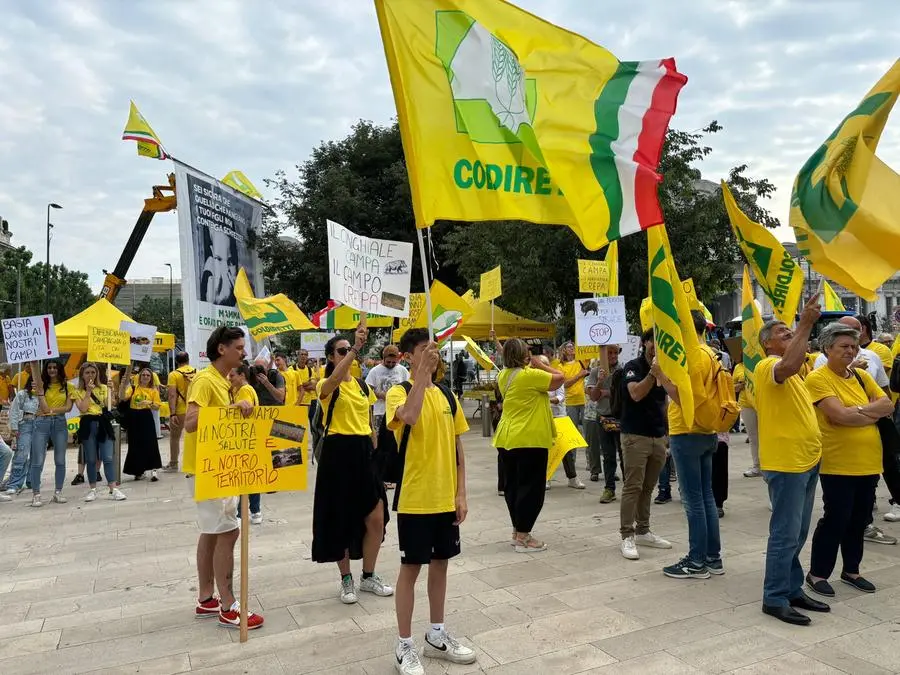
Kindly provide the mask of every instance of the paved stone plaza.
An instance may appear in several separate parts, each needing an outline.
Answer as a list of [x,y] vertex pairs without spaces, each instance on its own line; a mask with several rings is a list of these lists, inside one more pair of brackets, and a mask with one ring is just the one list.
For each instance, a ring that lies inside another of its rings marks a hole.
[[[880,590],[868,596],[837,582],[832,614],[814,616],[811,628],[790,627],[759,612],[768,516],[762,480],[741,477],[749,452],[743,436],[731,437],[731,493],[722,527],[727,575],[703,581],[667,580],[659,569],[686,553],[686,523],[679,501],[653,508],[653,530],[674,543],[674,551],[641,550],[641,561],[624,561],[618,548],[618,503],[599,505],[602,483],[589,483],[585,491],[572,490],[557,476],[535,533],[551,547],[545,553],[516,554],[508,544],[510,529],[504,503],[496,494],[495,452],[480,434],[480,423],[466,438],[469,467],[469,517],[463,528],[463,555],[451,562],[447,627],[478,652],[478,664],[462,667],[425,660],[426,672],[530,673],[850,673],[857,675],[900,672],[900,547],[867,544],[862,571]],[[358,605],[344,606],[337,600],[339,577],[335,566],[310,563],[312,492],[263,496],[264,524],[252,528],[250,571],[251,608],[263,612],[267,623],[242,646],[236,632],[194,619],[196,531],[193,506],[180,474],[163,474],[159,484],[126,482],[127,502],[82,503],[85,488],[67,486],[74,471],[74,450],[70,450],[65,504],[32,509],[24,496],[0,507],[0,673],[280,673],[383,674],[394,672],[391,655],[397,638],[392,599],[363,595]],[[392,522],[378,568],[385,579],[394,580],[399,564],[395,530]],[[414,634],[420,647],[427,617],[424,573],[420,581]],[[889,534],[900,535],[900,526],[882,522]],[[44,478],[52,484],[50,462]],[[887,504],[881,489],[878,506]]]

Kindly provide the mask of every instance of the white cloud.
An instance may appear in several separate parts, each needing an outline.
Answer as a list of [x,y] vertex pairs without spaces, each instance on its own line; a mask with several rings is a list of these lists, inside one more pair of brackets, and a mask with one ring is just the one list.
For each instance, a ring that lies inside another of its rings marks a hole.
[[[259,0],[159,0],[139,3],[102,0],[23,2],[0,0],[5,30],[0,39],[0,215],[10,221],[15,243],[27,245],[42,260],[47,202],[59,202],[65,209],[54,213],[53,260],[88,272],[95,287],[115,264],[152,185],[163,182],[172,165],[136,157],[134,146],[118,140],[133,98],[172,153],[216,176],[235,168],[243,170],[264,192],[263,179],[305,160],[319,142],[343,137],[357,118],[386,123],[396,115],[372,0]],[[715,118],[726,128],[709,140],[715,151],[703,168],[714,181],[735,165],[747,163],[752,174],[767,177],[779,187],[771,209],[786,223],[790,188],[796,169],[894,60],[900,39],[900,4],[895,0],[707,0],[675,3],[664,0],[588,2],[581,0],[517,0],[526,9],[571,28],[629,60],[674,56],[690,81],[682,93],[674,126],[694,131]],[[167,261],[179,268],[175,215],[157,215],[132,266],[131,277],[165,276]],[[900,169],[900,122],[893,120],[885,132],[879,155]]]

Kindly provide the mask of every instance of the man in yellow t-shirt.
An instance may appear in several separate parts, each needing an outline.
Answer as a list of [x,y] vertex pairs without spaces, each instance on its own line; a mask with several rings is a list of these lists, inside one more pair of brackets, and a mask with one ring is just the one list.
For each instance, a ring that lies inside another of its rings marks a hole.
[[818,294],[814,294],[805,305],[795,332],[781,321],[767,321],[760,333],[760,343],[767,356],[756,367],[754,373],[755,396],[760,438],[760,465],[767,484],[772,510],[767,548],[762,612],[792,625],[809,625],[810,618],[796,610],[829,611],[828,606],[807,596],[803,591],[804,575],[799,556],[807,538],[815,496],[822,449],[821,435],[809,391],[800,375],[806,359],[806,349],[810,333],[821,313],[818,306]]
[[0,406],[6,406],[11,404],[14,390],[10,376],[10,369],[8,364],[2,363],[4,364],[0,364]]
[[24,367],[11,379],[12,385],[16,392],[23,390],[31,376],[29,369]]
[[[422,565],[428,565],[428,590],[432,627],[425,635],[424,655],[460,664],[475,663],[475,651],[452,638],[443,625],[449,559],[461,553],[459,525],[465,520],[467,513],[465,456],[460,436],[469,429],[458,400],[450,390],[433,384],[432,378],[440,361],[440,353],[425,329],[407,330],[398,345],[406,360],[411,363],[413,375],[409,392],[401,385],[392,386],[387,393],[385,418],[400,447],[399,459],[401,466],[394,496],[401,564],[395,591],[399,639],[395,652],[398,668],[419,662],[411,631],[416,581]],[[441,607],[439,616],[434,613],[435,607]],[[407,443],[403,444],[404,434],[408,434]],[[431,597],[438,592],[442,597]]]
[[[198,583],[199,596],[194,613],[199,618],[218,616],[219,625],[230,628],[240,628],[240,606],[231,589],[234,567],[234,546],[239,534],[239,522],[237,518],[238,497],[197,501],[197,516],[200,535],[197,549]],[[240,328],[223,326],[213,330],[207,342],[206,354],[211,364],[194,377],[188,391],[184,428],[185,432],[183,462],[183,471],[188,476],[187,487],[194,497],[194,475],[196,471],[197,432],[200,410],[206,407],[238,407],[246,417],[250,414],[253,406],[245,400],[233,403],[230,384],[227,378],[231,370],[243,364],[244,335]],[[248,612],[248,628],[253,629],[263,626],[263,616]],[[218,589],[219,599],[213,594]]]
[[290,406],[296,405],[298,396],[296,377],[296,372],[288,367],[287,358],[286,354],[282,352],[276,352],[274,358],[274,362],[277,369],[284,379],[285,385],[285,392],[283,405]]
[[[580,361],[575,360],[575,346],[571,341],[563,345],[561,352],[562,360],[558,369],[565,377],[565,412],[578,430],[584,437],[584,412],[586,400],[584,382],[590,373]],[[568,452],[563,458],[563,467],[568,480],[569,487],[576,489],[585,489],[585,485],[577,476],[576,464],[578,447]]]
[[170,461],[164,470],[177,472],[181,438],[184,426],[184,418],[187,407],[187,400],[189,385],[197,372],[195,368],[189,365],[189,355],[185,352],[179,352],[175,357],[175,370],[170,373],[167,380],[167,397],[170,413],[168,425],[169,429]]

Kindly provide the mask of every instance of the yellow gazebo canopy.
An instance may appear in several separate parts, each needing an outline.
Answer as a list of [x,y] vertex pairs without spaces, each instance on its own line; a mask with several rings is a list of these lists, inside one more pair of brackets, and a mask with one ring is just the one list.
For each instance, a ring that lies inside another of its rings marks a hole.
[[[516,338],[532,338],[553,339],[557,326],[553,323],[544,323],[524,318],[502,309],[495,304],[493,310],[493,325],[497,338],[501,339]],[[492,311],[490,302],[478,302],[474,307],[474,313],[464,321],[459,331],[475,340],[487,340],[490,336]]]
[[[87,309],[65,321],[55,326],[58,346],[60,353],[77,354],[87,353],[88,347],[88,330],[90,326],[119,330],[122,320],[131,322],[134,320],[105,299],[100,299]],[[157,352],[164,352],[174,348],[175,344],[175,335],[157,332],[153,350]]]

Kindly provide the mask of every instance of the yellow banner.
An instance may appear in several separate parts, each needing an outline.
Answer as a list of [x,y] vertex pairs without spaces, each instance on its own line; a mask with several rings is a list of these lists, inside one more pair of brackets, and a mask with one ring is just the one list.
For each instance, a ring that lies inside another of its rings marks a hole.
[[489,302],[496,299],[502,295],[501,267],[498,266],[487,272],[481,274],[479,298],[480,301]]
[[244,418],[238,408],[203,408],[200,412],[197,433],[195,501],[275,491],[305,490],[307,486],[307,449],[306,428],[303,424],[302,408],[294,406],[254,407],[249,418]]
[[87,359],[95,363],[102,364],[106,363],[122,365],[127,365],[131,362],[130,355],[130,337],[126,331],[96,327],[91,326],[88,330],[88,346]]
[[583,293],[589,293],[597,295],[606,295],[609,291],[610,278],[609,275],[609,269],[606,261],[588,260],[578,259],[579,283],[579,291]]
[[566,453],[573,449],[587,447],[587,444],[582,435],[569,417],[553,418],[555,430],[555,434],[554,444],[550,449],[548,457],[548,463],[546,480],[550,480]]
[[488,356],[478,345],[473,339],[465,335],[460,336],[467,342],[467,350],[483,369],[488,370],[493,370],[495,365]]

